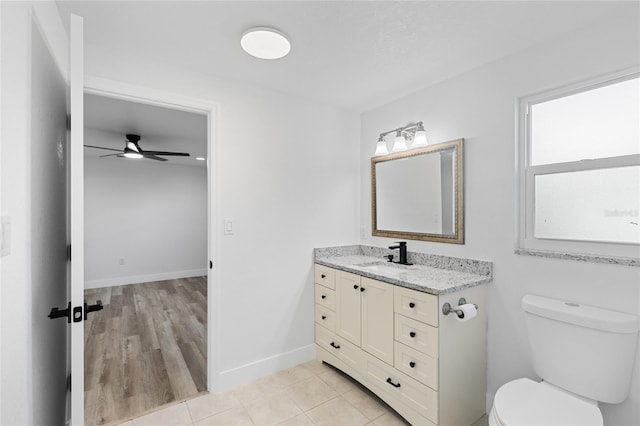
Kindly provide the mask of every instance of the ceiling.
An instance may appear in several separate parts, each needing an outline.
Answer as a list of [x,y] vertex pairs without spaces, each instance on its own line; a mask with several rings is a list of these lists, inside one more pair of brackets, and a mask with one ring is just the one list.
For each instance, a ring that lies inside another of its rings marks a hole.
[[[168,162],[161,163],[155,160],[146,159],[134,160],[124,159],[113,156],[104,158],[105,161],[142,161],[157,164],[172,164],[205,167],[207,161],[197,161],[196,157],[207,158],[207,117],[203,115],[145,104],[89,94],[85,94],[84,103],[85,145],[91,145],[114,149],[123,150],[125,145],[125,135],[131,133],[141,135],[139,145],[144,150],[188,152],[190,157],[165,156]],[[85,147],[84,152],[86,157],[95,157],[118,153],[111,151]]]
[[[156,63],[178,64],[193,71],[265,88],[358,112],[366,111],[446,79],[593,23],[610,15],[638,14],[640,2],[617,1],[208,1],[67,1],[58,0],[57,4],[64,24],[68,29],[70,12],[84,17],[85,50],[96,48],[133,56]],[[142,149],[189,151],[192,159],[170,158],[173,164],[193,164],[195,155],[206,156],[206,125],[194,125],[192,121],[204,120],[203,116],[118,100],[87,95],[85,119],[88,145],[93,137],[117,149],[124,147],[124,133],[140,133]],[[253,26],[271,26],[287,34],[292,44],[292,52],[281,60],[262,60],[250,56],[240,49],[240,35]],[[98,155],[106,151],[85,148],[86,155]]]
[[[70,12],[80,15],[85,19],[84,33],[86,49],[97,46],[162,63],[180,64],[188,69],[262,87],[360,112],[368,110],[453,76],[588,25],[610,14],[638,13],[638,2],[620,1],[384,1],[59,1],[57,3],[64,23],[68,28]],[[273,26],[288,35],[292,44],[292,52],[282,60],[260,60],[241,51],[239,40],[244,31],[253,26]]]

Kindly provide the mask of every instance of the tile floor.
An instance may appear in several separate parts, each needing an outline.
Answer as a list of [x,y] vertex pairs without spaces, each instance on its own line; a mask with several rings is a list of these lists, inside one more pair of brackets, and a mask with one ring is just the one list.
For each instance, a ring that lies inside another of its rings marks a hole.
[[[359,426],[363,425],[378,426],[405,426],[405,421],[357,384],[331,367],[316,361],[311,361],[222,393],[203,395],[120,424],[122,426],[208,426],[212,425],[231,426],[261,426],[265,425],[302,426],[306,425],[329,426]],[[473,426],[487,425],[485,416]]]

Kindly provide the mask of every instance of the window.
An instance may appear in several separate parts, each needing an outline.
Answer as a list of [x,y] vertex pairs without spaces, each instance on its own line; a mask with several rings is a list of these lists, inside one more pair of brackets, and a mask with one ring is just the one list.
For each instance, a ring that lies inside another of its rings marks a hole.
[[640,257],[640,75],[637,71],[585,84],[565,88],[520,100],[519,111],[519,248],[612,257]]

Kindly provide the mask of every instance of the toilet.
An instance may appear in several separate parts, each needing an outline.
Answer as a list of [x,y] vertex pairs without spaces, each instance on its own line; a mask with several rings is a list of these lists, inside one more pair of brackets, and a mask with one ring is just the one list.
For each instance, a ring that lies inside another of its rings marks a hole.
[[624,401],[629,393],[640,325],[640,318],[629,314],[533,295],[527,295],[522,298],[534,370],[543,381],[539,382],[526,378],[516,379],[501,386],[496,393],[488,421],[490,426],[536,425],[560,426],[564,425],[587,426],[603,425],[603,418],[597,402],[615,404]]

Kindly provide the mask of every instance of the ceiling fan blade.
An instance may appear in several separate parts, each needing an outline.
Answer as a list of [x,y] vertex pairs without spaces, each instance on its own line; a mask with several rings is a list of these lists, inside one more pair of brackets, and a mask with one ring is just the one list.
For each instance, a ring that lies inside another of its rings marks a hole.
[[142,154],[144,158],[151,159],[158,161],[168,161],[168,160],[164,158],[158,157],[145,151],[143,154]]
[[155,155],[170,156],[190,156],[190,154],[188,153],[177,152],[157,151],[144,151],[145,154]]
[[120,156],[123,154],[106,154],[108,155],[103,155],[98,158],[100,158],[114,156]]
[[94,148],[98,149],[109,150],[113,151],[122,152],[122,150],[120,149],[115,149],[102,147],[89,145],[82,145],[85,147]]

